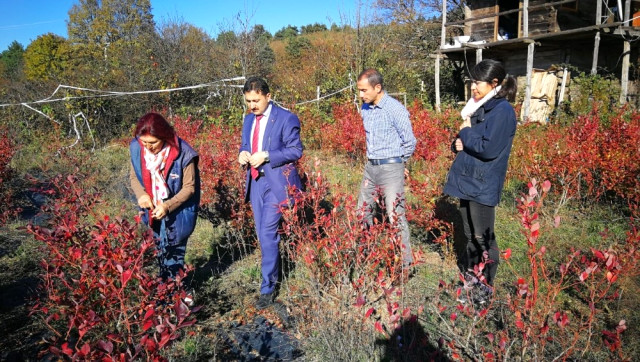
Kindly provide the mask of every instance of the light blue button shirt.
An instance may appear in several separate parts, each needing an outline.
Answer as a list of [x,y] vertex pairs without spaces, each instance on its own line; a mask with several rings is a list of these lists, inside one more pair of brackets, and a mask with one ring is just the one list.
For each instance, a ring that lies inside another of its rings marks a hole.
[[407,160],[414,152],[416,145],[416,139],[413,133],[408,111],[400,102],[385,93],[377,104],[372,104],[364,103],[361,112],[366,136],[367,158],[372,159],[384,159],[396,157],[401,157]]

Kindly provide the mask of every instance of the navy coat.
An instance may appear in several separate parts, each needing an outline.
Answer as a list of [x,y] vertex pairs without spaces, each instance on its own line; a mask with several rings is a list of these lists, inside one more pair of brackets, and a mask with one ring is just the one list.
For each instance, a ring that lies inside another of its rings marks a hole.
[[[477,110],[471,117],[471,127],[467,127],[461,130],[458,136],[463,142],[464,149],[457,154],[449,172],[444,190],[445,194],[462,199],[473,201],[488,206],[495,206],[499,203],[508,165],[508,161],[517,125],[515,111],[509,102],[504,98],[492,98]],[[452,146],[453,151],[456,147]]]

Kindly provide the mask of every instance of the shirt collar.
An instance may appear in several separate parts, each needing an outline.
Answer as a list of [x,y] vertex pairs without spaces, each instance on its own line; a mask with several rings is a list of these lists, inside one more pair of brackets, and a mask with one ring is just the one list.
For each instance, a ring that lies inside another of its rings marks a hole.
[[266,110],[262,113],[264,119],[269,119],[270,113],[272,109],[272,104],[270,101],[269,104]]
[[383,90],[383,94],[380,100],[377,104],[371,104],[375,107],[382,108],[386,105],[388,96],[386,92],[384,91]]

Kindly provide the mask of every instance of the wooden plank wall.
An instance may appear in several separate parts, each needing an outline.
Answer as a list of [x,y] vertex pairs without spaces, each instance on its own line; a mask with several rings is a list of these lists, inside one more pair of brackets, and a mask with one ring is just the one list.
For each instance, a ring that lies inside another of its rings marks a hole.
[[[465,34],[471,35],[474,41],[484,40],[488,42],[496,41],[497,17],[489,17],[486,18],[466,23],[465,28]],[[477,1],[470,1],[468,5],[465,8],[465,19],[473,18],[498,12],[497,0],[479,0]]]
[[[529,10],[529,36],[549,33],[559,31],[559,28],[557,20],[557,8],[538,8],[540,9]],[[548,1],[542,0],[529,0],[529,7],[546,3]],[[523,33],[523,29],[522,12],[520,14],[520,22],[519,37],[521,37]],[[521,2],[519,6],[523,6]]]

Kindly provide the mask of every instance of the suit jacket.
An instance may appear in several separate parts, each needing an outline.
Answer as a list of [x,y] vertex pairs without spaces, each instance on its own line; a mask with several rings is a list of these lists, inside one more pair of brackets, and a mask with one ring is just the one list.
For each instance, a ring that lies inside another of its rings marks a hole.
[[[269,184],[272,191],[280,203],[293,202],[292,195],[287,193],[288,186],[295,186],[298,191],[302,189],[301,180],[294,163],[302,157],[303,147],[300,137],[300,122],[296,115],[272,103],[272,107],[263,137],[262,151],[268,151],[270,161],[258,167],[264,172],[266,180]],[[240,152],[245,151],[251,153],[251,129],[256,115],[250,113],[244,117]],[[245,201],[249,200],[250,167],[248,167],[246,176]]]

